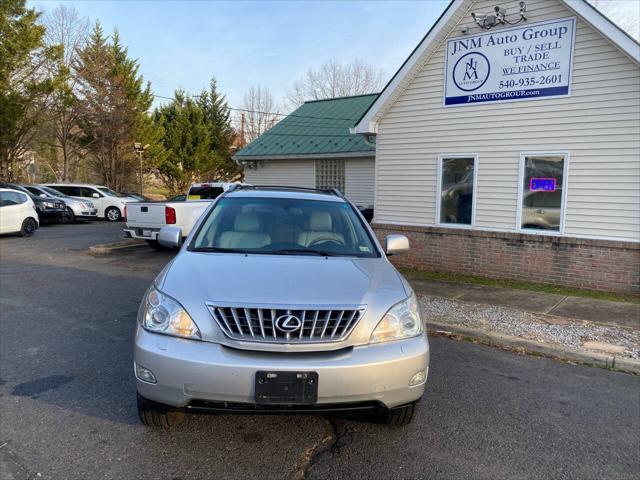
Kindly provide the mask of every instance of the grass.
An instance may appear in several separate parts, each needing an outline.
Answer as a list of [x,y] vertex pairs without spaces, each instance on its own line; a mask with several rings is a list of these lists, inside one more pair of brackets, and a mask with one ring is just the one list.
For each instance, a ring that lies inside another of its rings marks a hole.
[[439,272],[428,271],[405,268],[400,268],[401,272],[409,279],[423,279],[443,281],[455,283],[463,283],[487,286],[501,288],[508,288],[570,296],[584,297],[602,300],[640,304],[640,295],[632,294],[621,294],[559,286],[521,281],[504,279],[494,279],[485,277]]

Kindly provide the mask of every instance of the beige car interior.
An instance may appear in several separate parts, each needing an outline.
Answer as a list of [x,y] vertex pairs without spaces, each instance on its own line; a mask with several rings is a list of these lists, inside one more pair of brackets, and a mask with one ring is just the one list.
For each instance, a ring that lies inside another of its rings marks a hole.
[[261,248],[277,242],[294,242],[301,246],[306,247],[324,241],[334,241],[344,244],[344,236],[333,231],[333,220],[330,213],[320,211],[312,214],[305,229],[284,223],[273,222],[272,234],[265,232],[262,227],[262,223],[259,215],[255,213],[241,212],[236,215],[233,230],[224,231],[220,235],[217,243],[219,248],[234,249]]
[[219,248],[237,249],[248,248],[261,248],[271,243],[271,238],[268,233],[260,231],[260,223],[257,215],[250,213],[239,213],[235,218],[233,231],[225,231],[219,236]]

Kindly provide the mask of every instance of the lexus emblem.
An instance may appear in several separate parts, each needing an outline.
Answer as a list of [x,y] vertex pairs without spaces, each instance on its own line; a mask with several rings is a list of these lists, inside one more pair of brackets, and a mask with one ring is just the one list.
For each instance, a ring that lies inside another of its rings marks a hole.
[[300,319],[296,316],[291,314],[280,315],[276,320],[275,323],[276,328],[281,331],[287,333],[292,333],[298,330],[302,327],[302,323]]

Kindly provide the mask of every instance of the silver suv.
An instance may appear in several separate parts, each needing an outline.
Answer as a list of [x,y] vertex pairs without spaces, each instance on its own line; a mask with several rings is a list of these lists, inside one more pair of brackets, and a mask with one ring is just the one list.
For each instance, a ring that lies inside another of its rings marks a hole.
[[[429,346],[416,298],[410,286],[385,256],[408,250],[408,239],[401,235],[389,235],[384,251],[359,211],[337,191],[245,186],[237,186],[224,193],[206,210],[174,259],[163,269],[145,294],[139,309],[134,351],[134,368],[137,381],[139,417],[144,424],[166,428],[180,420],[182,412],[319,413],[353,412],[371,414],[378,420],[393,425],[409,424],[425,388],[429,361]],[[180,228],[163,227],[158,241],[166,246],[178,247],[181,236]]]

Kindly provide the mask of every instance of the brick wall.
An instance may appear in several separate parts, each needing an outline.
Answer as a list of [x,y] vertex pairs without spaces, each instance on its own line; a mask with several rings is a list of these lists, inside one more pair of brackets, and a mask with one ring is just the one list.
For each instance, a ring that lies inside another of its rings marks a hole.
[[389,258],[398,266],[494,278],[518,280],[621,293],[640,293],[640,244],[628,242],[596,240],[514,233],[492,232],[450,228],[406,226],[375,224],[372,226],[383,244],[385,236],[395,232],[409,237],[411,248],[410,252]]

